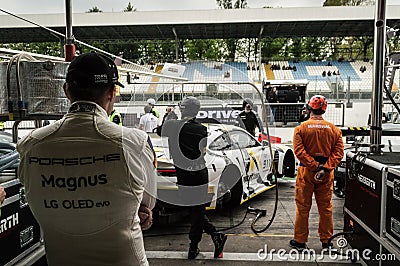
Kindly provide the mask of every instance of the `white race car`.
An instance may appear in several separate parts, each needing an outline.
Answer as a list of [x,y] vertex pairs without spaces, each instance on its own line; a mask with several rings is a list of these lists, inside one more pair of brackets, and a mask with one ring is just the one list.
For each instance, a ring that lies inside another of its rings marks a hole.
[[[209,176],[209,182],[208,187],[209,199],[213,199],[209,208],[238,205],[263,192],[275,186],[273,177],[272,160],[268,146],[264,146],[255,138],[242,128],[231,125],[217,124],[204,124],[207,128],[208,134],[207,148],[205,158]],[[156,152],[158,164],[157,170],[159,179],[157,183],[158,189],[157,193],[159,201],[171,204],[168,200],[172,194],[177,193],[178,188],[176,184],[175,168],[169,154],[168,143],[167,138],[161,138],[156,135],[151,135],[154,148]],[[275,164],[277,168],[278,176],[294,177],[296,164],[293,150],[288,146],[281,144],[273,144],[272,148],[274,155]]]

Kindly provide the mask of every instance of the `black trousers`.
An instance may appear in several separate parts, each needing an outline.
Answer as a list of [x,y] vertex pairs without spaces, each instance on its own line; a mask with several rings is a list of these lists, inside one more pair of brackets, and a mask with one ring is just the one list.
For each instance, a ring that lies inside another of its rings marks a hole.
[[189,207],[190,209],[190,220],[191,226],[189,234],[189,238],[191,242],[191,244],[190,244],[192,248],[197,248],[198,243],[201,241],[202,237],[203,231],[210,235],[211,235],[216,232],[216,229],[214,225],[210,223],[209,219],[208,218],[205,213],[205,205],[196,205],[198,206],[193,206]]
[[209,202],[207,197],[208,193],[208,172],[206,168],[198,171],[186,171],[176,167],[180,200],[182,205],[190,209],[190,219],[191,227],[189,233],[189,238],[191,242],[191,248],[197,248],[198,243],[201,241],[203,232],[205,232],[210,235],[216,232],[215,226],[211,224],[206,214],[206,210],[205,209]]

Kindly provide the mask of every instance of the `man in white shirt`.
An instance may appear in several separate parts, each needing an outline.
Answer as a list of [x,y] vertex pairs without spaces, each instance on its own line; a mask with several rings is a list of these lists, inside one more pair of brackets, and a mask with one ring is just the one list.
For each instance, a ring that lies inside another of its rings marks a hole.
[[74,58],[69,66],[64,87],[66,95],[72,104],[67,114],[61,119],[50,125],[34,130],[18,142],[17,149],[20,153],[21,161],[18,171],[18,176],[25,188],[27,201],[43,232],[48,265],[67,266],[74,265],[97,266],[105,265],[126,266],[148,265],[143,242],[142,231],[150,227],[152,222],[152,209],[155,203],[156,179],[154,152],[148,135],[142,131],[117,125],[109,121],[108,117],[112,110],[115,98],[115,85],[119,85],[117,68],[111,59],[97,53],[86,53]]
[[151,113],[152,109],[150,105],[148,105],[144,107],[145,114],[140,118],[139,125],[139,129],[149,133],[152,133],[154,129],[158,126],[158,119],[152,112]]

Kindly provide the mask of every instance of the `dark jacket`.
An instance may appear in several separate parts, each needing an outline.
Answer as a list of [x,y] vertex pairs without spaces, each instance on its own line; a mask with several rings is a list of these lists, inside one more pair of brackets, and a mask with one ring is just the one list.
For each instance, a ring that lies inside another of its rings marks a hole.
[[253,111],[247,112],[243,111],[238,115],[238,119],[239,125],[243,128],[245,128],[248,132],[254,136],[255,136],[255,128],[258,127],[261,131],[261,128],[256,115]]
[[288,91],[286,95],[285,100],[288,103],[297,103],[299,99],[299,92],[297,90],[293,89],[292,89]]
[[[199,185],[208,183],[208,172],[203,170],[206,169],[204,156],[207,143],[207,128],[193,119],[188,120],[183,119],[183,120],[166,120],[161,130],[161,136],[165,136],[168,137],[168,142],[170,154],[174,162],[175,167],[177,171],[178,183],[184,185]],[[197,176],[189,179],[188,176],[193,176]]]
[[267,101],[268,99],[268,103],[277,103],[279,100],[276,92],[275,92],[271,90],[268,94]]

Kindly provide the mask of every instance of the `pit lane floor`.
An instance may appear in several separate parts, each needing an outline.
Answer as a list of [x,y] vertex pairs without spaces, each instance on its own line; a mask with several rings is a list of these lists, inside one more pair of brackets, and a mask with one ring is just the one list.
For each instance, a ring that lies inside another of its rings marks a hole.
[[[318,211],[314,199],[309,221],[309,241],[306,246],[316,253],[310,257],[306,254],[306,256],[298,255],[288,246],[289,240],[293,238],[293,233],[295,214],[294,187],[295,183],[294,179],[285,179],[278,182],[279,196],[277,213],[274,221],[268,230],[257,235],[252,232],[250,226],[255,216],[249,213],[245,221],[239,226],[226,232],[228,236],[224,251],[224,257],[219,259],[213,259],[213,244],[209,235],[203,234],[203,238],[199,245],[200,253],[196,259],[192,261],[187,260],[187,252],[189,244],[188,235],[189,227],[188,218],[167,226],[155,225],[149,230],[144,233],[145,246],[150,265],[196,265],[200,264],[215,265],[287,265],[291,264],[302,265],[342,265],[349,264],[350,260],[342,256],[333,254],[321,256],[321,245],[318,235]],[[225,228],[238,224],[243,218],[248,206],[267,210],[267,218],[263,217],[256,224],[256,229],[262,229],[268,223],[274,209],[275,189],[271,189],[254,198],[242,205],[231,210],[218,211],[214,210],[208,211],[207,215],[211,221],[218,229]],[[333,212],[335,233],[341,232],[343,227],[343,208],[344,200],[333,195]],[[281,249],[285,250],[287,254],[278,255],[277,251]],[[261,249],[267,250],[268,257],[262,251],[258,257],[257,253]],[[272,249],[276,249],[274,253],[269,253]],[[337,249],[336,239],[333,243]]]

